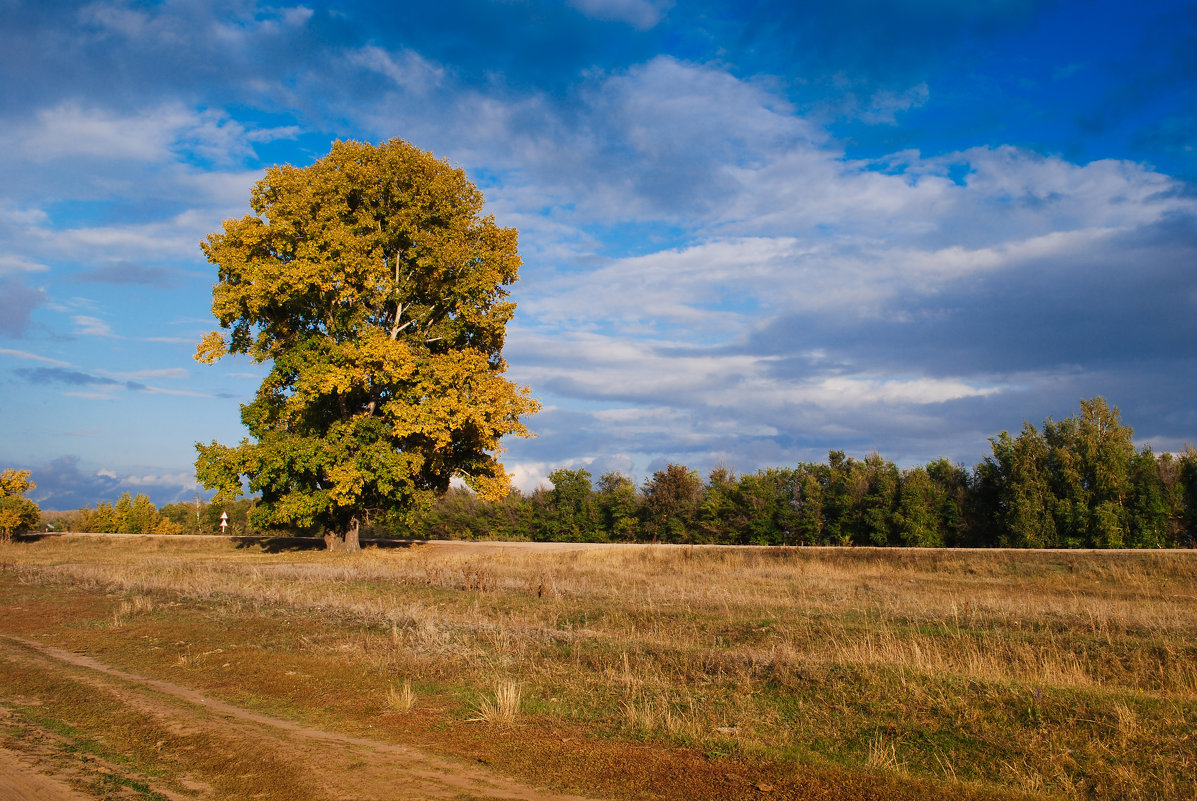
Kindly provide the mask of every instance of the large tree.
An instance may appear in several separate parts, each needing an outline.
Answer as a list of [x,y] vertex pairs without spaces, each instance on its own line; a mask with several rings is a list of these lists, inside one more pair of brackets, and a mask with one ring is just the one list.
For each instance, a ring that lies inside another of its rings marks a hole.
[[518,276],[517,232],[481,215],[484,198],[463,172],[398,138],[378,146],[337,141],[328,155],[307,168],[274,166],[251,192],[252,215],[229,221],[201,244],[206,256],[220,268],[211,310],[228,335],[212,332],[199,345],[196,358],[209,363],[228,353],[244,354],[271,367],[254,400],[241,408],[250,436],[236,447],[198,444],[197,476],[222,502],[240,495],[243,477],[261,499],[252,512],[256,527],[287,526],[323,532],[330,548],[356,549],[360,523],[372,516],[406,517],[446,490],[456,476],[485,498],[500,500],[509,490],[509,478],[497,458],[502,435],[528,435],[520,419],[539,409],[527,390],[506,380],[501,350],[514,307],[506,289]]

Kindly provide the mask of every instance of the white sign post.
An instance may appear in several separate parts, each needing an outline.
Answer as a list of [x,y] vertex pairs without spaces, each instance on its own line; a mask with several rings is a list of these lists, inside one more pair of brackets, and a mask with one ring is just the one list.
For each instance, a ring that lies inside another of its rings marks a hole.
[[222,530],[222,534],[226,533],[228,525],[228,519],[227,512],[222,512],[220,521],[220,525]]

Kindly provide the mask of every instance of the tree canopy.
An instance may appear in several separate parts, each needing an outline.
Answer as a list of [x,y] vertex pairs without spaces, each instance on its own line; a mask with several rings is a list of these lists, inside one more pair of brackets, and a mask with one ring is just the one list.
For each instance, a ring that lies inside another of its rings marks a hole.
[[36,484],[30,480],[31,474],[30,470],[5,469],[0,472],[0,539],[7,540],[13,532],[31,529],[37,526],[40,520],[39,509],[36,503],[23,497],[23,494],[36,489]]
[[776,545],[860,545],[934,547],[1129,547],[1140,548],[1193,547],[1197,542],[1197,450],[1156,454],[1146,445],[1136,451],[1132,429],[1121,422],[1119,411],[1100,397],[1082,401],[1080,413],[1037,427],[1027,421],[1016,437],[1005,431],[991,438],[992,455],[971,469],[944,459],[902,469],[876,452],[857,459],[832,449],[825,462],[766,468],[740,475],[721,465],[711,470],[705,483],[685,465],[671,464],[653,474],[638,491],[630,476],[608,472],[593,486],[588,471],[560,469],[550,474],[552,489],[542,487],[525,497],[514,491],[497,505],[468,496],[470,503],[439,503],[425,516],[423,528],[430,536]]
[[509,491],[509,478],[498,459],[501,436],[529,434],[520,419],[540,408],[529,392],[506,379],[502,351],[506,326],[516,308],[506,288],[518,279],[517,230],[498,227],[491,216],[482,216],[483,196],[461,171],[400,139],[377,145],[336,141],[329,154],[309,167],[276,166],[252,189],[252,215],[229,221],[201,244],[206,256],[220,269],[211,310],[227,334],[212,331],[197,347],[197,359],[209,363],[227,354],[244,354],[271,367],[254,400],[242,406],[242,420],[251,435],[235,447],[198,444],[197,476],[221,501],[241,494],[243,477],[261,499],[252,512],[257,527],[286,526],[323,531],[329,544],[355,548],[359,523],[371,515],[403,518],[446,491],[457,476],[484,498],[499,500]]

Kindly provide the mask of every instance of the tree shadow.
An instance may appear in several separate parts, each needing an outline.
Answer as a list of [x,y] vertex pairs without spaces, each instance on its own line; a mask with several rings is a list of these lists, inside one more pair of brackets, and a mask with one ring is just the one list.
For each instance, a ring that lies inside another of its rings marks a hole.
[[322,550],[326,547],[322,538],[308,537],[288,537],[276,536],[272,537],[252,536],[236,536],[228,538],[239,549],[257,548],[272,554],[286,552]]
[[29,543],[38,542],[44,539],[62,536],[62,532],[24,532],[20,533],[13,533],[10,541],[15,542]]
[[[230,538],[237,548],[242,549],[255,547],[271,554],[290,552],[324,550],[326,546],[322,537],[281,537],[240,536]],[[423,543],[423,540],[401,539],[363,539],[359,540],[362,548],[396,549],[409,548]]]
[[426,544],[428,540],[422,539],[365,538],[360,541],[362,548],[395,549],[406,549]]

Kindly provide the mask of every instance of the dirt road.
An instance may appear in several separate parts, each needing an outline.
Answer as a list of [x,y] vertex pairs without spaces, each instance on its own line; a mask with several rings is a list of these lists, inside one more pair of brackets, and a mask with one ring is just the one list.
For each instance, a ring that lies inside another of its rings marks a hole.
[[[187,760],[188,753],[250,754],[271,764],[271,772],[278,772],[279,762],[305,798],[345,801],[398,801],[402,799],[501,799],[513,801],[586,801],[580,797],[549,793],[515,783],[477,766],[443,759],[410,747],[326,731],[241,708],[204,695],[188,687],[119,670],[86,656],[17,637],[0,636],[0,671],[34,671],[88,687],[91,692],[107,697],[169,734],[155,746],[163,756],[163,776],[154,776],[155,770],[113,783],[142,788],[136,797],[178,799],[225,798],[214,785],[228,765],[209,758]],[[56,736],[43,732],[15,743],[20,754],[0,749],[0,798],[18,801],[77,801],[100,796],[80,794],[74,787],[86,786],[88,776],[121,776],[121,765],[106,765],[101,757],[81,765],[52,755],[87,751],[77,743],[61,743],[72,738],[60,728]],[[167,766],[186,766],[188,775],[175,775]],[[23,704],[37,706],[39,699],[24,699]]]
[[40,773],[35,765],[12,752],[0,748],[0,799],[7,801],[90,801],[90,797],[77,792],[60,780]]

